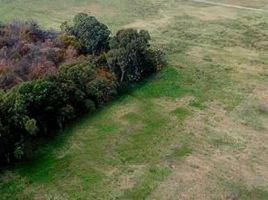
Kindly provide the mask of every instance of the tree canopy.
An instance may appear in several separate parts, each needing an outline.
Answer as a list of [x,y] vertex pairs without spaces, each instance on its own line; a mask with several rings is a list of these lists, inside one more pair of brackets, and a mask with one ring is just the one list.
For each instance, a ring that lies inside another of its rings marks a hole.
[[85,53],[98,54],[102,51],[106,49],[108,46],[109,37],[111,33],[107,26],[104,24],[99,22],[94,16],[90,16],[84,13],[80,13],[75,16],[73,20],[73,24],[71,25],[66,22],[62,24],[61,28],[69,34],[74,36],[77,38]]

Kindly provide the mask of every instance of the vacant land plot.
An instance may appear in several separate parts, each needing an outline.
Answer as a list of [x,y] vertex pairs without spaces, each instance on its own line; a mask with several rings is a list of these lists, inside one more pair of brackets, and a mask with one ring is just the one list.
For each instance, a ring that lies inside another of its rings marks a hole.
[[[47,27],[56,27],[63,21],[71,18],[77,12],[90,12],[106,23],[115,31],[124,27],[147,28],[153,36],[154,45],[167,51],[169,65],[164,70],[105,107],[92,117],[85,116],[69,127],[65,131],[36,151],[33,161],[5,170],[0,176],[0,199],[133,199],[137,200],[144,199],[164,200],[169,199],[268,199],[268,12],[249,10],[191,1],[157,0],[78,0],[57,0],[53,1],[43,0],[20,0],[12,1],[0,0],[0,20],[35,18]],[[267,10],[267,4],[265,0],[245,1],[235,1],[219,0],[214,2],[237,5]]]

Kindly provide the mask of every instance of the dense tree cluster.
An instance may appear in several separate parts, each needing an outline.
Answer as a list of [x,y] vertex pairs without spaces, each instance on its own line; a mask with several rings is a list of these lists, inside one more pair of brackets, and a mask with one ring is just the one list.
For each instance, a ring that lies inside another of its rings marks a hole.
[[139,31],[132,29],[121,30],[113,37],[107,26],[101,23],[94,17],[82,13],[75,16],[71,24],[66,22],[61,25],[62,31],[58,32],[52,30],[48,31],[43,30],[34,22],[14,22],[0,26],[0,160],[7,162],[30,155],[35,138],[45,136],[51,133],[51,130],[62,129],[65,124],[85,112],[93,112],[96,108],[115,97],[121,87],[137,82],[146,76],[160,69],[164,63],[162,51],[154,50],[149,45],[150,36],[147,31]]

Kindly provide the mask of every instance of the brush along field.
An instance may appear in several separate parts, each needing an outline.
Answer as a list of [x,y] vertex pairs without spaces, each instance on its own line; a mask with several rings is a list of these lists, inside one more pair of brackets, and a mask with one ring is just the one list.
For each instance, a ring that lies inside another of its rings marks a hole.
[[[112,28],[114,32],[122,28],[131,27],[150,30],[153,45],[165,50],[169,64],[163,71],[150,78],[110,104],[105,106],[93,116],[84,116],[68,127],[62,132],[36,150],[33,160],[2,172],[0,176],[0,200],[20,199],[55,200],[75,199],[170,200],[196,199],[200,200],[217,199],[268,199],[268,10],[267,0],[233,0],[212,0],[217,4],[183,0],[59,0],[18,0],[12,1],[0,0],[0,17],[2,21],[13,19],[36,19],[44,26],[57,28],[62,21],[70,19],[78,12],[90,12]],[[242,7],[256,8],[260,10],[249,10]],[[232,4],[230,7],[219,4]]]

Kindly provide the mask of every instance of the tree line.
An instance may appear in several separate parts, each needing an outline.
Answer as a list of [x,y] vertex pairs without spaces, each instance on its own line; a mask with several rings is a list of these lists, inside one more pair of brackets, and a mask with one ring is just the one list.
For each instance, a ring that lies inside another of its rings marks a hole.
[[31,21],[0,24],[0,157],[1,163],[7,163],[30,156],[33,152],[35,142],[38,137],[45,137],[51,134],[53,130],[61,129],[68,123],[83,113],[92,113],[99,107],[114,98],[124,88],[136,83],[151,74],[161,69],[165,63],[164,54],[159,50],[153,49],[150,45],[150,34],[144,30],[126,29],[120,30],[113,37],[107,26],[95,18],[84,13],[78,13],[71,22],[64,22],[61,26],[61,31],[47,30],[41,29],[36,22]]

